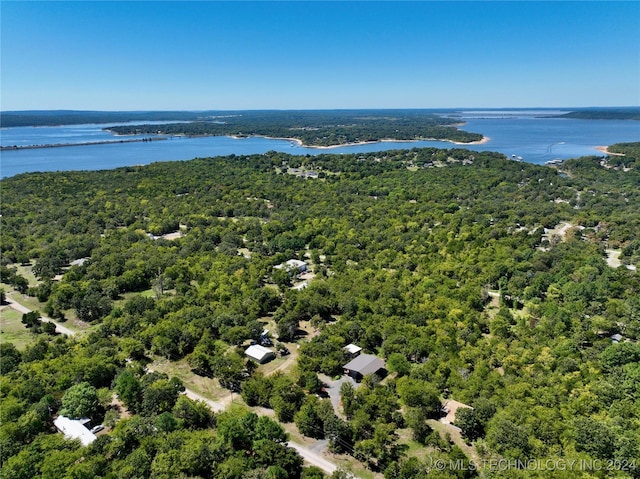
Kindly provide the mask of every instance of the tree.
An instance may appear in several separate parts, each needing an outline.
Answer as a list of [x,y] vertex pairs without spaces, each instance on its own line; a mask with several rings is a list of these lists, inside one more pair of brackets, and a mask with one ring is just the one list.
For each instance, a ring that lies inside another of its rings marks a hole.
[[513,421],[503,415],[501,416],[496,415],[489,424],[487,434],[487,443],[499,453],[509,458],[526,460],[530,455],[531,447],[529,443],[530,432],[527,428],[514,423]]
[[461,429],[461,434],[469,441],[473,441],[483,436],[484,434],[484,428],[474,409],[468,408],[458,408],[455,415],[455,425]]
[[129,370],[124,370],[115,378],[115,390],[119,398],[123,401],[127,408],[135,412],[139,411],[139,407],[142,400],[142,386],[136,377]]
[[278,336],[281,341],[293,341],[297,333],[299,326],[299,320],[294,312],[288,312],[283,315],[277,322],[277,330]]
[[160,414],[164,412],[169,412],[174,406],[178,398],[180,392],[184,390],[184,386],[182,385],[181,381],[176,378],[171,378],[171,380],[164,379],[160,379],[147,386],[143,391],[142,395],[141,412],[146,415]]
[[10,342],[2,341],[0,344],[0,374],[4,375],[16,369],[20,363],[22,355],[18,349]]
[[72,419],[87,418],[93,417],[96,413],[99,402],[96,388],[86,382],[82,382],[69,388],[62,399],[62,408],[59,413],[67,416]]
[[215,423],[215,417],[207,404],[201,401],[194,401],[185,396],[180,396],[177,400],[175,405],[172,410],[173,415],[178,418],[183,420],[185,427],[191,429],[202,429],[212,427]]
[[21,321],[27,328],[35,328],[41,325],[40,315],[38,311],[32,311],[23,314]]
[[406,415],[406,422],[412,431],[413,440],[421,444],[425,444],[426,439],[432,433],[432,428],[427,423],[428,416],[423,408],[412,408],[408,408]]
[[105,295],[100,287],[98,283],[92,283],[84,293],[77,295],[74,299],[74,305],[77,314],[80,319],[87,322],[98,321],[111,312],[113,305],[111,300]]
[[400,397],[405,404],[410,407],[423,407],[429,418],[437,418],[441,410],[441,404],[437,390],[430,384],[425,381],[413,379],[404,376],[397,381],[397,390]]
[[387,362],[387,367],[390,372],[396,372],[399,378],[400,377],[408,375],[411,369],[411,363],[407,359],[405,355],[398,353],[393,353],[388,356]]
[[301,479],[325,479],[325,475],[323,471],[319,468],[315,466],[310,466],[308,467],[304,467],[302,471]]
[[324,438],[324,423],[317,410],[318,400],[315,396],[308,396],[298,412],[294,415],[294,421],[300,432],[306,436],[319,439]]
[[352,384],[346,381],[341,384],[340,390],[340,394],[342,402],[344,413],[348,420],[352,417],[355,411],[354,404],[355,395],[355,391]]
[[255,424],[253,440],[260,440],[265,439],[276,443],[285,444],[288,439],[288,435],[279,423],[266,416],[260,416]]

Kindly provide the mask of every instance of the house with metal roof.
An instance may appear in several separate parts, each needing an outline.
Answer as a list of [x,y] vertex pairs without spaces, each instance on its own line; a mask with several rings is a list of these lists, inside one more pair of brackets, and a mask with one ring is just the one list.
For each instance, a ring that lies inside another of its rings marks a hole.
[[360,354],[344,366],[344,372],[355,379],[356,381],[360,381],[364,376],[375,374],[379,376],[386,376],[385,362],[381,359],[373,355],[365,354]]
[[91,419],[85,419],[75,420],[61,415],[54,420],[54,424],[59,431],[62,432],[67,439],[78,439],[83,446],[88,446],[98,438],[85,426]]
[[261,345],[256,344],[248,347],[245,351],[245,355],[261,364],[268,362],[276,357],[275,352]]

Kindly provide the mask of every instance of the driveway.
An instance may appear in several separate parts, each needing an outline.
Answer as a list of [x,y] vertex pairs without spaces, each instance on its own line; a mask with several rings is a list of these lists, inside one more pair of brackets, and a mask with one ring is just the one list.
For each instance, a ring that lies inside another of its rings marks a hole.
[[360,386],[354,379],[349,376],[344,375],[338,380],[331,380],[328,376],[320,375],[320,379],[326,384],[325,390],[329,396],[331,403],[336,414],[340,417],[344,417],[342,409],[340,405],[341,400],[340,391],[342,384],[346,382],[351,383],[355,390]]

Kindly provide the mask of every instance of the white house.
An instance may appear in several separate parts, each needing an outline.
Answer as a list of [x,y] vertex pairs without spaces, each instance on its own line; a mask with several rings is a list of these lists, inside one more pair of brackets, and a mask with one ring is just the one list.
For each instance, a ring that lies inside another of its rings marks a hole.
[[290,259],[285,262],[275,266],[274,269],[284,269],[290,273],[297,274],[303,272],[307,270],[307,264],[303,261],[295,259]]
[[271,350],[258,344],[252,345],[245,350],[245,354],[250,358],[256,361],[261,364],[269,361],[275,358],[275,353]]
[[98,438],[84,426],[90,419],[73,420],[61,415],[54,420],[54,424],[58,430],[64,434],[67,439],[78,439],[83,446],[88,446]]

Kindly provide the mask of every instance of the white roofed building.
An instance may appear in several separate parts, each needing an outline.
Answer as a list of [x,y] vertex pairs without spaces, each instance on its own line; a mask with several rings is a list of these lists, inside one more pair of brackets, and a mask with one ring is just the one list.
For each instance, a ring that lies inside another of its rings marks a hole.
[[88,446],[98,438],[89,430],[84,425],[89,422],[89,419],[74,420],[63,416],[59,416],[54,420],[54,424],[58,430],[64,434],[67,439],[78,439],[83,446]]
[[275,266],[274,269],[284,269],[290,273],[297,274],[306,271],[308,267],[306,263],[303,261],[295,259],[290,259],[285,262]]
[[351,357],[355,356],[359,354],[362,350],[362,348],[352,343],[348,345],[344,347],[344,348]]
[[245,354],[250,358],[256,361],[261,364],[268,362],[276,357],[275,352],[265,347],[255,344],[257,345],[252,345],[245,350]]

